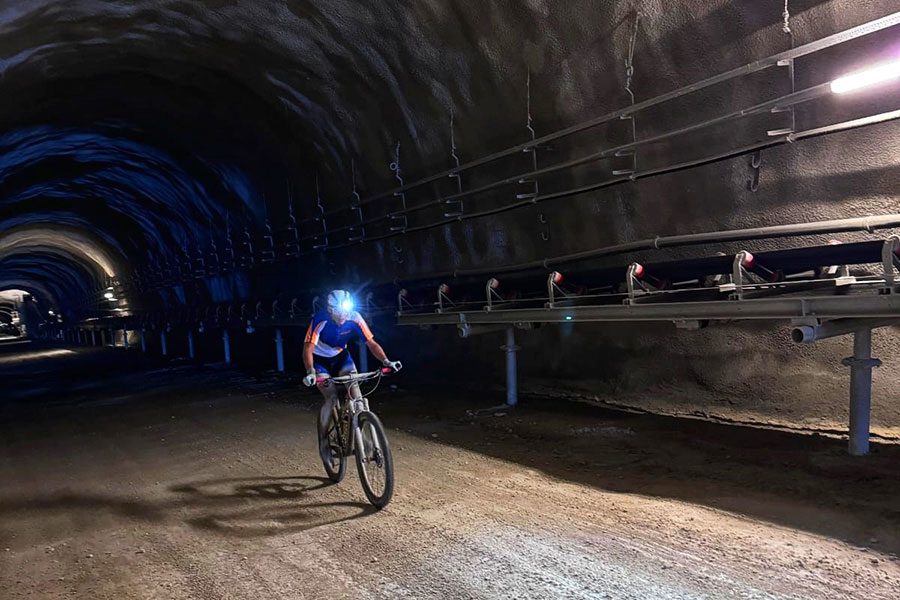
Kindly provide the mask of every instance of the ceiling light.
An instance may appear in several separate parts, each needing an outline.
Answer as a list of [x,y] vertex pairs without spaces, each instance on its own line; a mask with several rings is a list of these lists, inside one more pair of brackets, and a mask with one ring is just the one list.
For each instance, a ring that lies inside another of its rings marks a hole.
[[868,69],[846,75],[836,79],[830,83],[832,92],[838,94],[842,94],[889,81],[900,78],[900,60],[895,60],[874,66]]

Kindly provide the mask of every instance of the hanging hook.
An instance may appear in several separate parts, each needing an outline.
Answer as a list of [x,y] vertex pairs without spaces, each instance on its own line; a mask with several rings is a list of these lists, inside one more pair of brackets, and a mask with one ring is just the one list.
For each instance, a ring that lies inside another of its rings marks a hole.
[[315,243],[315,237],[313,247],[315,249],[325,249],[329,246],[327,224],[325,214],[325,209],[321,198],[320,191],[319,176],[317,172],[315,176],[316,202],[316,208],[318,212],[314,219],[321,222],[321,232],[319,236],[322,240],[318,243]]
[[790,25],[790,17],[791,17],[788,6],[789,0],[784,0],[784,8],[782,14],[783,21],[782,28],[783,33],[790,35],[792,35],[792,31]]
[[[450,109],[450,155],[455,167],[460,167],[460,160],[456,153],[457,148],[455,143],[454,124],[454,113],[452,103]],[[449,209],[444,214],[444,218],[457,217],[461,217],[464,211],[464,207],[462,198],[443,200],[445,205],[455,205],[453,209]],[[462,188],[461,175],[457,172],[450,172],[449,177],[456,180],[458,194],[462,194]]]
[[351,175],[352,189],[351,193],[353,197],[351,204],[351,208],[357,211],[359,223],[350,230],[356,229],[359,231],[358,235],[351,235],[348,239],[352,242],[365,240],[365,233],[364,220],[362,208],[362,201],[357,189],[355,174],[355,159],[351,158]]
[[400,142],[398,141],[395,146],[394,161],[390,163],[389,167],[391,171],[395,173],[395,178],[399,181],[401,188],[404,184],[401,174],[400,161]]
[[[401,188],[405,185],[401,175],[400,158],[400,142],[398,141],[395,148],[394,161],[389,166],[390,170],[394,173],[397,180]],[[390,223],[398,223],[389,227],[390,231],[396,231],[405,232],[407,227],[408,220],[405,214],[400,215],[390,214]],[[404,191],[393,192],[393,196],[401,198],[401,212],[405,212],[406,208],[406,200]]]
[[631,36],[628,49],[628,55],[625,62],[626,72],[626,79],[625,88],[631,99],[631,104],[635,104],[635,99],[634,94],[631,88],[634,72],[634,53],[636,42],[636,38],[641,17],[641,12],[635,13],[635,18]]
[[751,167],[753,170],[752,178],[748,180],[748,186],[751,192],[756,192],[759,188],[761,165],[761,151],[757,149],[751,156]]
[[[539,194],[539,185],[537,179],[533,179],[519,178],[518,184],[525,186],[527,190],[516,194],[516,198],[520,200],[530,200],[535,203]],[[536,132],[532,126],[533,120],[531,109],[531,80],[530,65],[527,69],[526,88],[526,104],[527,114],[526,127],[531,137],[532,142],[536,140]],[[523,152],[531,154],[531,171],[538,171],[537,156],[537,145],[533,144],[523,148]]]
[[527,70],[526,89],[527,122],[526,127],[530,133],[533,142],[536,138],[536,133],[532,126],[533,120],[531,109],[531,82],[530,65]]

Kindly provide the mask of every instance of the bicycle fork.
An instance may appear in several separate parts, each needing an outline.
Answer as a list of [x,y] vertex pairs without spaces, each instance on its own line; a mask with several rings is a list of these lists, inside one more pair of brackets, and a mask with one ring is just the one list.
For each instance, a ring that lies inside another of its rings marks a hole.
[[[364,453],[365,449],[362,432],[358,422],[358,417],[361,411],[369,411],[368,402],[366,398],[362,398],[353,401],[353,406],[354,410],[351,423],[351,427],[353,434],[353,441],[355,448],[350,449]],[[372,435],[372,442],[378,455],[382,455],[382,450],[377,435]],[[368,461],[368,456],[363,453],[362,458]]]

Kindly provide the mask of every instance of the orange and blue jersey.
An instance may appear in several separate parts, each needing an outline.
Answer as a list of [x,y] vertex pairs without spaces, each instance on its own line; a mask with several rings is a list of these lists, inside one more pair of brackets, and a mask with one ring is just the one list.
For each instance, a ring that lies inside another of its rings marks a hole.
[[373,339],[374,335],[363,318],[357,311],[353,311],[348,318],[342,325],[338,325],[327,312],[321,311],[314,316],[306,334],[305,342],[314,344],[313,355],[324,358],[334,358],[346,350],[349,342],[360,340],[369,341]]

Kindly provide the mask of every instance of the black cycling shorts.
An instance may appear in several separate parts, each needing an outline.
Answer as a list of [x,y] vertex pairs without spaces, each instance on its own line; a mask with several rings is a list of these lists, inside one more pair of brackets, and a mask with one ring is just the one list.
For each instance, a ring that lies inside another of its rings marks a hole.
[[351,355],[346,348],[341,353],[331,358],[314,355],[314,367],[317,373],[327,374],[334,377],[346,374],[357,369]]

